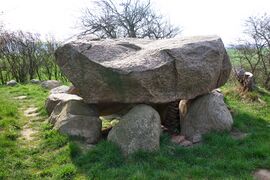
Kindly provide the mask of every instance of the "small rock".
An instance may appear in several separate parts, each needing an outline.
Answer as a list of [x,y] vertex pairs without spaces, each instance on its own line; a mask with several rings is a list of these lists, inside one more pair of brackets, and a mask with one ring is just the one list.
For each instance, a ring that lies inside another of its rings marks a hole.
[[31,107],[29,108],[24,111],[24,115],[28,117],[35,117],[39,115],[39,113],[37,113],[38,109],[39,108],[33,107]]
[[191,146],[193,143],[192,142],[188,140],[185,140],[179,144],[182,146],[185,147]]
[[212,91],[215,91],[219,93],[222,93],[221,89],[219,88],[216,89]]
[[258,98],[258,100],[261,104],[266,105],[267,103],[265,101],[260,98]]
[[52,89],[62,85],[62,83],[58,81],[54,80],[46,80],[48,81],[44,81],[41,83],[41,87],[43,87],[43,88],[51,90]]
[[173,135],[171,139],[171,142],[177,144],[178,144],[184,141],[185,140],[185,136],[179,135]]
[[8,81],[6,85],[9,86],[13,86],[17,85],[17,82],[14,80],[10,80],[12,81]]
[[255,180],[270,180],[270,171],[266,169],[260,169],[256,171],[253,176]]
[[169,132],[169,129],[163,125],[161,125],[161,129],[162,133]]
[[247,137],[248,135],[248,133],[244,133],[234,128],[233,128],[231,132],[230,131],[230,136],[235,140],[241,140]]
[[[121,119],[121,116],[118,114],[111,114],[113,115],[102,116],[102,118],[107,120],[111,121],[115,119]],[[122,116],[123,116],[123,115],[122,114]]]
[[119,123],[119,120],[115,119],[113,120],[109,123],[113,126],[114,126]]
[[40,84],[40,80],[36,79],[32,79],[31,78],[30,83],[35,84]]
[[212,92],[210,92],[216,96],[220,96],[223,100],[224,98],[224,96],[220,89],[219,88],[214,90]]
[[50,90],[50,94],[53,94],[66,93],[69,91],[70,87],[65,85],[63,85],[58,87],[57,87]]
[[27,99],[27,96],[16,96],[18,97],[14,97],[14,99],[18,100],[22,100]]
[[200,134],[195,134],[192,138],[192,143],[195,143],[193,144],[201,142],[202,138],[202,135]]

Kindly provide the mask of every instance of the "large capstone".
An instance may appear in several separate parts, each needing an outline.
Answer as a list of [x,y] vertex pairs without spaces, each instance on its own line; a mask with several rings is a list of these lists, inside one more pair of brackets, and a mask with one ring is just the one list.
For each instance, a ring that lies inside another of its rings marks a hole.
[[56,54],[56,62],[67,77],[74,85],[78,89],[85,102],[98,104],[115,103],[166,103],[181,99],[192,99],[199,95],[207,93],[216,88],[224,84],[228,79],[231,69],[231,65],[222,41],[219,37],[213,36],[195,37],[176,39],[153,40],[137,39],[103,40],[90,39],[84,38],[72,41],[57,49]]

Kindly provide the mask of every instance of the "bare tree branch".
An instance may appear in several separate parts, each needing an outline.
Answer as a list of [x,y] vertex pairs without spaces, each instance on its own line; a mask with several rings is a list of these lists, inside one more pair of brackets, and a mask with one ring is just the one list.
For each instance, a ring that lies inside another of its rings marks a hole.
[[263,16],[259,17],[253,16],[255,17],[249,17],[246,21],[245,26],[246,28],[244,32],[248,35],[250,39],[245,41],[236,47],[239,47],[237,48],[236,48],[238,52],[240,57],[243,61],[243,62],[248,64],[251,71],[254,74],[258,81],[262,82],[263,86],[264,86],[269,89],[270,89],[270,15],[264,14]]
[[141,38],[146,38],[146,37],[155,39],[175,37],[180,31],[179,27],[175,27],[168,22],[162,15],[158,15],[152,8],[150,0],[146,1],[136,0],[125,0],[119,4],[117,4],[111,0],[100,0],[95,2],[95,10],[93,10],[86,8],[81,19],[81,25],[85,30],[82,34],[94,34],[102,38],[116,38],[120,37]]

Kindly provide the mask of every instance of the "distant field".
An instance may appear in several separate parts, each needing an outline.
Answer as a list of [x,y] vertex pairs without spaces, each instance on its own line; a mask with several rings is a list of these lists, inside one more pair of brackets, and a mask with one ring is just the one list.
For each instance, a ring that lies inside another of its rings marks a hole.
[[[203,144],[192,148],[185,148],[174,145],[170,143],[168,135],[164,134],[161,139],[161,147],[160,151],[151,153],[143,152],[139,152],[126,159],[122,156],[118,148],[113,144],[103,141],[91,150],[85,151],[77,144],[65,136],[61,135],[55,131],[47,124],[46,120],[47,116],[45,111],[43,105],[48,93],[38,86],[32,85],[23,85],[15,87],[0,87],[0,179],[252,179],[252,173],[258,168],[270,168],[270,115],[269,111],[270,107],[270,96],[269,92],[262,90],[249,94],[245,97],[239,96],[236,89],[229,85],[222,88],[226,96],[226,101],[234,113],[234,128],[249,135],[244,140],[234,140],[228,132],[222,133],[214,133],[208,134],[203,137]],[[22,138],[21,133],[25,124],[28,123],[28,119],[22,114],[23,109],[34,105],[39,108],[40,113],[39,118],[31,123],[31,127],[37,132],[30,142]],[[21,101],[14,100],[13,97],[25,95],[29,98]],[[261,102],[257,101],[258,97]]]

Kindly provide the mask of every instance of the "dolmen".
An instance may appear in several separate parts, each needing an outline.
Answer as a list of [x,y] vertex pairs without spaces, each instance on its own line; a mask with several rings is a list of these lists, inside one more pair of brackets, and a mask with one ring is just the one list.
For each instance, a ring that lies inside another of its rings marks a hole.
[[[101,123],[98,117],[102,115],[110,115],[129,107],[126,114],[122,116],[117,125],[109,132],[108,140],[118,144],[125,155],[141,150],[154,151],[159,149],[159,138],[161,134],[161,124],[166,106],[172,102],[187,101],[184,113],[179,108],[181,132],[190,139],[209,132],[213,130],[218,131],[230,130],[233,122],[230,113],[223,100],[223,95],[213,91],[226,83],[231,71],[231,64],[222,40],[217,36],[199,36],[158,40],[140,39],[101,39],[85,37],[68,42],[56,50],[56,62],[62,71],[78,91],[72,95],[50,95],[54,103],[47,102],[47,104],[54,104],[54,109],[50,105],[51,121],[57,129],[61,129],[61,125],[69,124],[65,126],[72,129],[63,131],[72,136],[82,136],[86,138],[86,142],[94,143],[98,141],[101,129]],[[80,109],[75,112],[71,107]],[[61,100],[56,100],[57,96]]]

